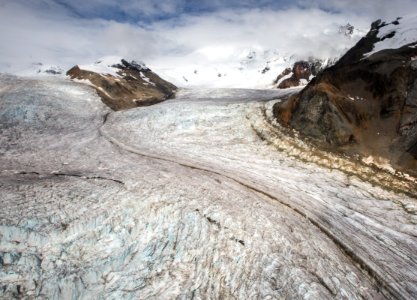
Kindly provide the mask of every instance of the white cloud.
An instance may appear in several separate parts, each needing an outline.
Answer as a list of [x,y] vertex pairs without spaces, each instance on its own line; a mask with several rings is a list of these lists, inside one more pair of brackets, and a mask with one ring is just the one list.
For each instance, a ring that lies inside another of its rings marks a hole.
[[349,17],[331,14],[318,10],[308,10],[292,9],[283,11],[252,10],[241,13],[236,13],[231,11],[199,17],[189,17],[179,27],[171,28],[169,23],[160,23],[153,28],[160,33],[167,33],[175,38],[176,44],[185,44],[193,48],[207,47],[213,45],[233,45],[237,47],[259,47],[279,49],[283,52],[304,56],[311,54],[327,56],[336,53],[350,43],[346,38],[337,34],[338,26],[344,24],[349,20],[357,26],[368,29],[369,23],[353,16]]
[[[282,53],[304,57],[311,55],[322,57],[335,56],[355,42],[337,34],[337,27],[349,21],[356,26],[366,31],[374,18],[372,14],[359,13],[357,6],[367,10],[372,8],[368,1],[308,1],[308,8],[293,8],[284,10],[260,9],[222,9],[201,15],[182,14],[176,18],[157,21],[143,25],[123,23],[96,18],[80,18],[77,14],[91,14],[95,10],[100,11],[114,9],[141,20],[141,15],[172,14],[183,11],[186,0],[170,1],[147,1],[73,0],[70,5],[77,6],[77,11],[69,10],[57,0],[43,0],[35,1],[17,0],[13,2],[0,2],[0,70],[9,70],[8,66],[22,66],[35,62],[42,62],[61,65],[66,69],[77,63],[86,63],[106,55],[115,55],[138,59],[155,65],[176,59],[180,64],[188,60],[211,60],[219,63],[230,60],[241,54],[242,49],[276,49]],[[211,9],[221,7],[221,1],[215,1],[208,5]],[[243,6],[253,6],[254,1],[248,0],[241,2]],[[342,13],[334,13],[317,8],[338,9]],[[260,0],[259,5],[270,2]],[[405,4],[411,0],[398,0]],[[349,4],[356,3],[354,10]],[[375,6],[378,1],[370,0]],[[395,4],[387,4],[390,9]],[[217,50],[211,54],[206,51]]]
[[35,62],[42,62],[62,65],[66,68],[78,63],[84,63],[105,55],[112,54],[132,56],[152,56],[157,46],[157,35],[137,26],[110,21],[95,19],[90,20],[74,18],[64,14],[47,14],[40,11],[34,11],[22,6],[11,3],[0,7],[0,41],[0,68],[7,70],[7,66],[16,67],[23,67]]
[[397,17],[407,15],[417,11],[417,1],[413,0],[394,0],[396,1],[388,0],[298,0],[298,2],[301,6],[311,8],[313,7],[336,11],[344,13],[352,13],[366,18],[369,20],[384,19],[382,20],[393,19]]

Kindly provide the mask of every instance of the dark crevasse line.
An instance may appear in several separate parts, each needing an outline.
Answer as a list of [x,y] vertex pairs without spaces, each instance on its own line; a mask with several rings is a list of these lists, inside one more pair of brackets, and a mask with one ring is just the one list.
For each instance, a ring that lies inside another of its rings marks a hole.
[[122,181],[116,179],[103,177],[101,176],[86,176],[81,174],[67,173],[58,172],[54,173],[41,173],[33,171],[30,172],[22,171],[17,174],[22,175],[34,175],[39,176],[43,178],[62,177],[72,177],[89,180],[100,180],[111,181],[116,183],[120,185],[124,185],[126,184]]
[[144,152],[125,144],[109,134],[104,130],[104,126],[110,113],[105,116],[103,124],[99,129],[99,134],[117,147],[134,154],[144,157],[176,164],[183,167],[208,173],[223,177],[233,181],[238,184],[252,191],[263,195],[272,200],[280,203],[293,211],[298,215],[307,220],[321,232],[334,242],[337,247],[353,262],[353,265],[357,267],[375,282],[386,297],[392,299],[408,299],[410,298],[407,292],[393,288],[388,282],[396,282],[387,274],[381,274],[367,263],[366,259],[355,253],[355,251],[341,239],[334,234],[313,217],[298,208],[266,191],[247,182],[243,179],[221,172],[186,162],[181,162],[177,159],[172,159]]

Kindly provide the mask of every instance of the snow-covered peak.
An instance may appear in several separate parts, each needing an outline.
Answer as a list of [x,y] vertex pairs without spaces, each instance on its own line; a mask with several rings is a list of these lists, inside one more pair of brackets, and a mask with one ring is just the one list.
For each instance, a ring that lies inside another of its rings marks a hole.
[[149,68],[142,62],[138,62],[134,60],[129,62],[123,58],[118,56],[108,56],[101,58],[92,64],[86,65],[77,65],[82,70],[93,72],[100,74],[110,75],[116,77],[120,77],[119,73],[121,69],[126,68],[132,68],[138,71],[149,71]]
[[153,70],[178,86],[187,87],[194,87],[241,88],[265,88],[270,87],[277,75],[286,67],[291,64],[285,56],[277,55],[273,57],[268,53],[251,49],[235,49],[232,55],[226,59],[221,59],[216,49],[208,59],[209,53],[204,56],[191,55],[186,57],[182,57],[177,60],[171,59],[158,61],[158,65],[151,66]]
[[344,34],[344,35],[349,37],[353,35],[355,33],[355,29],[354,26],[349,23],[346,24],[341,26],[339,26],[339,30],[338,30],[340,34]]
[[[273,88],[276,86],[275,81],[278,75],[282,73],[286,68],[292,68],[296,61],[314,59],[314,57],[300,57],[274,49],[263,49],[260,47],[255,46],[250,48],[237,48],[233,51],[233,55],[224,60],[214,61],[209,61],[205,59],[207,57],[194,56],[183,57],[177,60],[172,59],[160,60],[157,65],[152,66],[153,70],[176,85],[183,87],[238,88]],[[212,57],[219,57],[215,51]],[[326,66],[328,60],[323,62]],[[332,56],[331,61],[335,60]]]
[[120,76],[116,73],[120,71],[120,69],[116,66],[121,63],[123,59],[122,57],[114,56],[109,56],[101,58],[92,64],[86,65],[78,65],[78,67],[82,70],[93,72],[100,74],[112,75],[113,76],[118,77]]
[[398,18],[392,22],[387,24],[383,23],[376,37],[381,40],[375,44],[373,50],[364,56],[369,56],[382,50],[389,49],[398,49],[404,46],[409,45],[412,47],[417,45],[417,15]]
[[[268,88],[275,87],[274,82],[278,76],[287,68],[291,68],[299,60],[319,59],[328,65],[326,61],[335,61],[340,57],[361,38],[367,33],[356,28],[348,22],[347,24],[333,24],[324,30],[317,33],[317,37],[324,41],[320,49],[312,50],[307,54],[299,49],[302,43],[308,49],[310,44],[304,44],[311,39],[307,36],[299,36],[299,43],[292,44],[288,41],[282,40],[282,43],[273,45],[263,45],[256,41],[252,44],[238,43],[206,45],[188,54],[177,56],[158,57],[158,61],[150,62],[153,70],[176,85],[183,87],[239,88]],[[326,51],[331,47],[332,51]]]
[[49,64],[45,64],[41,62],[35,62],[37,63],[32,63],[23,67],[21,68],[23,69],[16,69],[18,70],[11,69],[10,71],[6,69],[6,73],[9,73],[14,74],[20,76],[26,76],[31,77],[36,76],[64,76],[65,72],[65,70],[61,67],[57,65]]

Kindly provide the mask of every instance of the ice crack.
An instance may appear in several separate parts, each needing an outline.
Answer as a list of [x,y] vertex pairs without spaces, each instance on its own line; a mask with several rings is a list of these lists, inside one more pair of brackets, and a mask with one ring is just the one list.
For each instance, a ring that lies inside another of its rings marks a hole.
[[100,180],[111,181],[120,185],[124,185],[126,184],[122,181],[117,179],[103,177],[101,176],[86,176],[81,174],[69,173],[56,172],[43,174],[38,172],[32,171],[30,172],[22,171],[17,173],[20,175],[34,175],[42,177],[74,177],[89,180]]

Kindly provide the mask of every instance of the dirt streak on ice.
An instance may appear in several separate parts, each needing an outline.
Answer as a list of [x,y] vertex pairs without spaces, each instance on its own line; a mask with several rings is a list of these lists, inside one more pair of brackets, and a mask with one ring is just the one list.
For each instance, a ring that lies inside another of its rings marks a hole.
[[248,97],[249,91],[241,90],[222,90],[221,98],[215,98],[220,91],[194,90],[191,98],[187,93],[180,95],[179,99],[146,109],[141,109],[113,114],[102,130],[116,143],[136,152],[160,157],[194,167],[199,167],[234,179],[256,190],[261,191],[295,209],[327,233],[353,260],[361,265],[379,284],[384,285],[396,296],[406,298],[417,293],[417,263],[414,255],[417,250],[417,234],[415,209],[407,209],[403,207],[416,208],[416,201],[404,195],[389,192],[336,170],[331,170],[296,160],[270,146],[262,142],[252,129],[253,123],[264,117],[260,113],[266,104],[252,100],[261,99],[268,100],[260,90],[257,96]]

